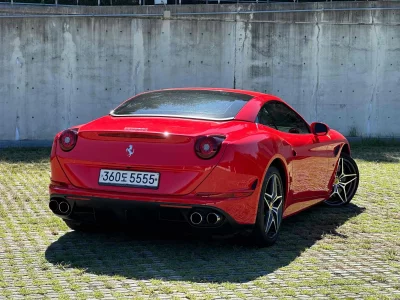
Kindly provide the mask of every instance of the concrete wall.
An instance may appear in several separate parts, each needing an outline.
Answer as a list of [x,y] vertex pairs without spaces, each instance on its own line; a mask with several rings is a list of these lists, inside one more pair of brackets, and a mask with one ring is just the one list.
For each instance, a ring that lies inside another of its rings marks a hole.
[[[243,11],[272,9],[272,5],[215,6],[173,7],[171,20],[160,17],[118,16],[101,16],[108,11],[103,6],[96,16],[4,16],[10,13],[10,6],[0,6],[0,66],[0,140],[30,139],[35,140],[50,140],[56,132],[75,124],[80,124],[105,114],[128,97],[143,91],[162,88],[194,86],[229,87],[257,90],[278,95],[297,109],[309,121],[323,121],[346,134],[355,133],[365,136],[400,136],[400,10],[367,10],[317,11],[208,15],[176,15],[186,11]],[[353,2],[335,4],[355,7],[389,5],[390,2],[368,4]],[[296,5],[296,9],[310,10],[333,4],[308,4],[308,7]],[[164,7],[147,7],[145,13],[163,13]],[[52,8],[51,14],[64,13],[62,8]],[[278,9],[293,9],[292,5],[280,5]],[[30,13],[25,6],[22,13]]]

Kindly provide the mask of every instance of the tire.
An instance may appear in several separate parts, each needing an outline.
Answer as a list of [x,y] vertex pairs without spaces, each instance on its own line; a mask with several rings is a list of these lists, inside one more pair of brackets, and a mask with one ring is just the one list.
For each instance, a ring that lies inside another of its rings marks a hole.
[[281,176],[278,169],[272,166],[267,171],[260,194],[257,216],[255,226],[253,232],[253,239],[256,244],[263,247],[273,245],[278,238],[280,226],[282,221],[285,191]]
[[94,231],[96,228],[96,226],[94,225],[84,223],[76,222],[78,221],[67,220],[63,219],[63,220],[67,226],[71,229],[75,231],[86,232]]
[[353,198],[358,188],[359,184],[359,171],[356,163],[353,158],[349,155],[342,152],[340,156],[334,182],[332,191],[329,199],[325,200],[324,203],[329,206],[340,206],[347,205]]

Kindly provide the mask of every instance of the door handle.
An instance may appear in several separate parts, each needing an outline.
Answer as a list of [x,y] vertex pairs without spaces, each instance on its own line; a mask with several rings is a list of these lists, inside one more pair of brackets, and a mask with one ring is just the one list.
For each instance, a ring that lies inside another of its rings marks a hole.
[[294,150],[292,150],[292,154],[294,157],[297,156],[297,152]]

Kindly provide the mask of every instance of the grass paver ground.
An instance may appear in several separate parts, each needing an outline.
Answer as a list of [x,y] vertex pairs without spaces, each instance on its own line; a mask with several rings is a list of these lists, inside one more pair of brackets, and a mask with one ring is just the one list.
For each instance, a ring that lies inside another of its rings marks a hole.
[[269,248],[254,248],[235,239],[204,239],[175,234],[153,234],[149,236],[120,231],[81,233],[72,231],[48,210],[49,156],[50,148],[26,149],[0,149],[0,299],[202,299],[273,299],[277,298],[326,299],[400,299],[400,145],[378,145],[360,145],[353,147],[353,154],[359,166],[361,176],[359,190],[352,203],[346,207],[332,208],[320,205],[285,220],[277,244]]

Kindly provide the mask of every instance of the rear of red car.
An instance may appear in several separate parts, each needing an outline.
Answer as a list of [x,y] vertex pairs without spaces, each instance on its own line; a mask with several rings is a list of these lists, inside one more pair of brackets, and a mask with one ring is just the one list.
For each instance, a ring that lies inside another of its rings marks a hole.
[[254,224],[258,200],[258,190],[263,170],[255,168],[254,158],[248,153],[248,139],[256,130],[255,123],[233,119],[252,97],[245,94],[204,90],[170,90],[142,94],[125,102],[109,115],[81,126],[71,128],[58,134],[54,140],[51,158],[50,209],[68,222],[85,223],[123,223],[128,224],[142,222],[150,225],[165,221],[179,222],[195,228],[206,228],[223,231]]

